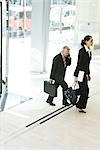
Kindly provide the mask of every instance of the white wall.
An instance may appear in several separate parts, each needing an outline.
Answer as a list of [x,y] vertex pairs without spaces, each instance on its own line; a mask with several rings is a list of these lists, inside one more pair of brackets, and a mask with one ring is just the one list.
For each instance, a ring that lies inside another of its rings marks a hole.
[[75,40],[79,42],[81,41],[79,40],[83,39],[81,38],[87,34],[91,34],[92,35],[94,39],[94,43],[97,45],[100,45],[100,29],[99,31],[100,27],[100,1],[98,0],[92,1],[94,0],[76,0],[76,16],[77,20],[76,21],[77,25],[75,35],[76,35],[76,39]]

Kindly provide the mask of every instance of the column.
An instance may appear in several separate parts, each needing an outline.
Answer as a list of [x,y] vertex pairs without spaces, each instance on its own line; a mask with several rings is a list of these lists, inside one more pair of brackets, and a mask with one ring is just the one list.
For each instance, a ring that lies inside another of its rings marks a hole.
[[45,69],[46,63],[46,52],[48,48],[49,29],[49,21],[50,5],[50,0],[33,0],[32,3],[32,39],[31,43],[32,41],[31,57],[31,71],[34,72],[44,72],[47,70]]

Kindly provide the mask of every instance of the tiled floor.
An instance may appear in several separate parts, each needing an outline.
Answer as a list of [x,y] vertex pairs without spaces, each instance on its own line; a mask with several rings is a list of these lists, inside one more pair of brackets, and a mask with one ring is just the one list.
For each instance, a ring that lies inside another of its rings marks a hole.
[[[98,50],[94,52],[94,54],[93,59],[91,63],[91,71],[92,79],[90,83],[89,82],[90,90],[90,97],[88,103],[87,109],[87,113],[85,114],[78,113],[75,107],[73,107],[63,112],[42,124],[39,123],[43,120],[41,120],[31,126],[27,127],[25,126],[36,120],[52,112],[61,107],[62,107],[62,100],[61,89],[59,88],[58,98],[54,98],[56,99],[54,101],[56,105],[55,107],[49,106],[49,105],[45,103],[47,96],[43,91],[43,83],[42,85],[44,79],[47,79],[47,75],[44,75],[32,76],[32,99],[17,106],[9,109],[5,109],[5,111],[4,112],[0,112],[0,150],[100,150],[100,102],[99,98],[100,94],[100,58],[99,51]],[[65,109],[64,107],[63,110]]]

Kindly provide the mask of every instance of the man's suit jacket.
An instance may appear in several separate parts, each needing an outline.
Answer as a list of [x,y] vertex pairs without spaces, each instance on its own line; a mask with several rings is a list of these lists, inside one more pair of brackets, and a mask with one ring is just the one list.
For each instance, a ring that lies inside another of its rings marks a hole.
[[53,60],[51,71],[50,78],[51,79],[55,80],[57,82],[64,80],[66,70],[67,66],[70,66],[71,64],[71,58],[65,58],[66,62],[66,67],[64,67],[64,63],[61,53],[60,53],[54,57]]
[[74,76],[78,77],[79,71],[84,71],[86,75],[87,73],[89,76],[90,72],[90,68],[89,68],[91,57],[91,53],[90,51],[90,56],[88,52],[86,52],[85,47],[84,47],[79,50],[77,65],[74,73]]

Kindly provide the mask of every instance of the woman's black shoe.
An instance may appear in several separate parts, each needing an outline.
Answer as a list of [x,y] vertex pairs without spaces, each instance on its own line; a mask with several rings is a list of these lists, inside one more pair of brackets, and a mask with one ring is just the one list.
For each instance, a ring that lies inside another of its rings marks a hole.
[[86,113],[86,111],[82,109],[79,109],[79,112],[82,113]]
[[68,106],[72,104],[67,103],[63,103],[63,105]]

